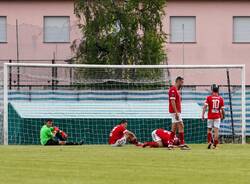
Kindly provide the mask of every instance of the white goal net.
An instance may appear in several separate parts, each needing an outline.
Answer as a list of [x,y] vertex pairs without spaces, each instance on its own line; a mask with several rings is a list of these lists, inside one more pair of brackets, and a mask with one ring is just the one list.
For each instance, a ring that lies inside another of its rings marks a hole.
[[52,119],[54,124],[69,134],[69,140],[76,141],[83,140],[87,144],[107,144],[110,130],[123,119],[128,119],[128,129],[134,131],[141,142],[151,140],[151,133],[154,129],[161,128],[170,130],[171,120],[168,110],[168,91],[170,86],[174,84],[175,79],[178,75],[184,77],[184,86],[181,91],[182,99],[182,116],[185,126],[185,138],[187,143],[206,143],[206,122],[201,121],[201,111],[205,99],[211,92],[210,87],[213,83],[220,85],[220,93],[225,99],[226,118],[222,122],[220,130],[220,142],[225,143],[245,143],[246,135],[250,134],[246,127],[245,65],[239,65],[118,65],[80,65],[54,64],[39,64],[9,63],[4,65],[4,121],[3,126],[4,144],[39,144],[39,132],[46,119]]

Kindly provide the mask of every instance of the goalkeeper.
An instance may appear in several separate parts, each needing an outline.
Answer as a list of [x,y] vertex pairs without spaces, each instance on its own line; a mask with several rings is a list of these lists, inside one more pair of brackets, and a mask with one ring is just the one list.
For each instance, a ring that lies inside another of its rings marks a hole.
[[50,146],[53,145],[81,145],[83,144],[82,140],[80,143],[72,142],[68,142],[67,140],[68,136],[65,132],[61,130],[57,127],[53,126],[53,121],[50,119],[48,119],[45,125],[43,125],[40,131],[40,141],[42,145]]

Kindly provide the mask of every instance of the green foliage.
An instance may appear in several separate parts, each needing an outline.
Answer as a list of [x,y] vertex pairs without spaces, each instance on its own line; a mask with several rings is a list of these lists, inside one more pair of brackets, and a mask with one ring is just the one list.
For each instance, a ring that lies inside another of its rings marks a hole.
[[159,0],[155,1],[149,0],[129,0],[125,1],[117,0],[75,0],[75,13],[80,20],[79,27],[81,29],[82,39],[80,43],[74,42],[72,48],[75,53],[75,56],[78,63],[99,64],[159,64],[163,63],[166,57],[164,50],[164,44],[166,40],[166,35],[162,30],[162,18],[164,15],[164,7],[166,3],[166,0]]
[[[128,0],[124,1],[120,0],[75,0],[75,13],[79,20],[79,25],[82,35],[82,40],[78,44],[76,40],[72,45],[72,49],[75,53],[76,62],[84,64],[135,64],[139,65],[144,64],[163,64],[166,59],[164,44],[166,40],[166,35],[162,30],[162,19],[164,15],[164,8],[166,4],[166,0],[159,0],[155,1],[149,0]],[[153,72],[148,72],[135,70],[117,71],[110,69],[103,69],[102,71],[98,71],[98,73],[102,73],[102,78],[111,78],[130,80],[138,80],[147,78],[151,80],[157,80],[162,76],[162,72],[158,70],[154,70]],[[81,70],[76,73],[76,78],[92,78],[96,76],[96,72],[89,72],[85,70]]]

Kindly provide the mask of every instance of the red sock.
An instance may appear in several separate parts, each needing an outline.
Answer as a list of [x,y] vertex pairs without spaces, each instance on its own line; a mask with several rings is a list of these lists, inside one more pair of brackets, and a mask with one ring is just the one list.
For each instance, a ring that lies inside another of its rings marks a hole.
[[175,132],[172,132],[171,130],[170,140],[170,144],[173,144],[175,136]]
[[211,143],[212,141],[212,133],[210,132],[208,133],[207,134],[207,139],[208,143]]
[[137,139],[135,139],[129,142],[132,144],[138,144],[138,143]]
[[179,132],[179,136],[180,142],[181,145],[185,144],[184,137],[184,132]]
[[214,140],[214,146],[217,146],[218,142],[218,140]]
[[152,148],[156,148],[159,147],[159,144],[156,142],[147,142],[143,145],[148,146]]

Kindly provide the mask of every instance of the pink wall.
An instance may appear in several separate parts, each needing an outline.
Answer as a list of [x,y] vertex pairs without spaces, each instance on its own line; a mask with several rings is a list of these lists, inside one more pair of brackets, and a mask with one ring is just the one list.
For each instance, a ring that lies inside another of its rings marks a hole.
[[[169,32],[169,16],[196,16],[196,37],[197,43],[191,44],[185,44],[185,64],[246,64],[247,68],[247,72],[250,72],[250,44],[238,44],[232,43],[233,39],[233,16],[250,16],[250,1],[242,1],[238,0],[232,1],[206,1],[172,0],[167,5],[167,16],[165,19],[166,25],[165,29],[168,34]],[[182,64],[182,44],[173,44],[169,43],[167,46],[168,52],[168,60],[169,64]],[[221,79],[221,75],[225,74],[225,72],[219,72],[219,74],[213,73],[212,80],[211,81],[219,82]],[[200,80],[209,74],[201,74],[195,77]],[[240,77],[238,72],[232,72],[232,78]],[[186,79],[194,77],[190,71],[189,75],[185,75]],[[237,83],[240,81],[235,79],[234,82]],[[250,80],[250,78],[247,74],[247,79]],[[223,75],[223,81],[225,78]]]
[[71,43],[47,43],[43,43],[43,16],[70,16],[71,27],[70,38],[71,42],[76,38],[79,38],[78,30],[76,24],[76,19],[74,14],[74,10],[73,1],[60,1],[53,0],[49,1],[0,1],[0,16],[7,16],[8,29],[7,32],[7,44],[0,43],[0,59],[16,59],[16,38],[15,23],[17,18],[19,22],[19,37],[20,59],[52,59],[54,51],[57,59],[61,59],[70,58],[72,55],[70,48]]
[[[204,0],[200,1],[182,0],[170,0],[167,4],[166,11],[167,15],[164,19],[165,25],[164,29],[169,33],[169,16],[196,16],[196,34],[197,43],[191,44],[185,44],[185,64],[246,64],[247,68],[247,72],[250,72],[250,44],[236,44],[232,43],[233,27],[233,16],[250,16],[250,1],[208,1]],[[0,16],[7,16],[8,26],[8,43],[4,44],[0,42],[0,59],[16,59],[15,20],[19,19],[20,41],[20,59],[52,59],[54,51],[57,59],[71,58],[72,54],[70,48],[71,43],[43,43],[43,16],[70,16],[71,24],[72,28],[71,33],[71,42],[75,39],[80,37],[79,32],[76,26],[76,19],[73,10],[73,0],[57,1],[59,0],[43,1],[0,1]],[[185,78],[193,84],[197,83],[201,84],[206,83],[218,82],[225,83],[225,71],[214,72],[202,71],[192,71],[184,71],[184,74]],[[172,44],[167,44],[168,56],[168,64],[182,64],[182,44]],[[240,76],[237,70],[232,73],[234,79],[232,82],[236,84],[240,82]],[[178,74],[183,75],[183,70],[176,72],[172,72],[173,79]],[[195,81],[191,79],[200,79]]]

